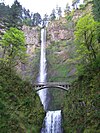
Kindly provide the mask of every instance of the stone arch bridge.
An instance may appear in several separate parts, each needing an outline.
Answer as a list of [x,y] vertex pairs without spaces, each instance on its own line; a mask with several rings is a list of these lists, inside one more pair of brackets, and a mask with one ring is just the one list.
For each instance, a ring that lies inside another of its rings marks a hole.
[[44,82],[46,83],[42,82],[38,82],[40,83],[33,83],[33,86],[37,92],[38,91],[46,88],[50,89],[51,88],[63,89],[62,90],[68,91],[70,87],[70,84],[65,82]]

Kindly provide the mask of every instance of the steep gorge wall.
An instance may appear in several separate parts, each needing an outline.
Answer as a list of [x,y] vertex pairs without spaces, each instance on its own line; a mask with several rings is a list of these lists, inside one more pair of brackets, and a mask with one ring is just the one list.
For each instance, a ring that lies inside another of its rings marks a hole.
[[24,33],[25,37],[25,41],[27,49],[26,53],[27,53],[25,60],[22,64],[20,61],[17,67],[17,71],[19,75],[20,75],[22,79],[26,80],[32,83],[32,81],[36,80],[38,74],[39,62],[38,57],[39,59],[39,52],[38,52],[40,48],[40,28],[38,27],[32,27],[26,26],[24,25],[22,29]]
[[32,27],[26,26],[24,25],[22,29],[25,35],[26,40],[26,44],[38,46],[39,44],[39,38],[40,32],[39,34],[40,30],[38,27]]
[[56,20],[49,23],[47,29],[47,44],[49,44],[54,41],[56,42],[57,41],[65,40],[69,40],[73,38],[73,29],[70,29],[67,27],[66,26],[67,21],[66,18],[61,18],[60,20]]
[[[51,51],[49,48],[49,45],[53,45],[53,43],[59,42],[58,45],[54,46],[51,47],[55,49],[52,54],[53,56],[53,53],[55,58],[59,58],[63,63],[60,62],[60,64],[65,66],[63,69],[65,70],[66,68],[66,65],[64,65],[66,61],[69,57],[69,53],[70,49],[73,50],[73,48],[70,48],[70,46],[67,47],[67,41],[72,41],[74,38],[74,24],[71,20],[71,22],[68,22],[66,18],[61,18],[58,20],[56,20],[49,22],[47,29],[46,27],[47,33],[47,50],[48,52],[48,48],[51,53],[52,49]],[[39,51],[40,49],[40,40],[41,28],[37,27],[33,27],[23,26],[23,30],[25,35],[27,47],[27,52],[29,56],[28,59],[28,63],[24,66],[22,65],[21,67],[26,69],[24,70],[26,71],[22,70],[24,74],[23,77],[28,75],[31,79],[33,78],[32,75],[36,75],[34,77],[38,74],[39,62],[38,58],[39,56],[39,52],[37,52],[36,54],[37,49]],[[52,65],[52,61],[51,61],[53,57],[51,57],[48,59]],[[49,72],[48,72],[50,76],[51,71],[51,67],[50,70],[48,67]],[[70,76],[70,71],[74,71],[73,70],[73,68],[70,70],[69,69],[69,74]],[[56,71],[53,73],[57,73],[54,75],[58,76],[57,72]],[[34,62],[37,62],[37,65],[34,64]],[[49,53],[48,55],[47,53],[47,59],[48,57]],[[65,74],[64,74],[65,76],[67,75]],[[58,49],[56,48],[59,47]],[[59,71],[61,70],[56,70]],[[28,73],[27,71],[28,69]],[[35,67],[36,66],[38,67]],[[62,75],[62,72],[61,73]],[[71,73],[72,75],[72,72]]]
[[[85,10],[78,10],[78,9],[74,11],[73,9],[73,11],[68,13],[65,17],[62,17],[58,20],[51,21],[48,23],[47,30],[47,44],[51,44],[50,43],[55,41],[56,43],[56,41],[71,40],[74,38],[74,32],[73,34],[74,30],[75,24],[79,18],[88,13],[92,11],[91,10],[92,7],[90,3],[88,6],[86,6]],[[41,28],[39,27],[32,27],[26,26],[24,25],[22,30],[24,31],[26,40],[26,44],[31,46],[34,45],[35,47],[39,47],[40,45],[40,34],[41,34],[40,32]],[[71,18],[69,21],[67,18],[67,16],[70,16]]]
[[[66,17],[62,17],[58,20],[56,20],[49,22],[47,29],[47,51],[48,51],[49,48],[49,53],[52,53],[50,54],[55,56],[51,57],[49,57],[47,52],[47,57],[48,55],[49,59],[47,60],[51,61],[51,65],[52,64],[54,63],[52,61],[54,57],[56,57],[58,61],[60,58],[59,64],[64,65],[65,65],[65,68],[64,68],[66,71],[66,65],[68,65],[67,70],[68,70],[67,74],[64,76],[68,75],[70,76],[74,74],[75,72],[75,67],[74,65],[70,63],[68,64],[68,60],[70,60],[70,58],[73,58],[75,50],[75,47],[73,42],[74,38],[74,32],[76,23],[78,19],[82,16],[87,13],[87,11],[91,12],[91,5],[88,5],[85,10],[76,10],[67,14],[66,13]],[[38,54],[38,56],[36,52],[38,49],[38,52],[40,49],[40,40],[41,28],[37,27],[31,27],[25,26],[24,25],[23,30],[25,34],[27,47],[27,52],[29,55],[29,68],[32,67],[30,68],[34,69],[32,65],[30,65],[31,64],[35,64],[32,61],[35,59],[39,67],[39,61],[38,63],[36,58],[40,57],[39,56],[39,51]],[[55,72],[57,69],[53,68],[52,70],[54,69],[54,72],[52,73],[56,73],[57,74],[59,72]],[[70,15],[70,19],[69,21],[67,15]],[[50,52],[53,50],[54,53]],[[50,76],[51,71],[51,69],[49,74]],[[52,45],[52,47],[48,47],[51,45]],[[62,64],[60,63],[63,62]],[[59,68],[61,68],[60,66]],[[58,71],[60,71],[59,69]]]
[[[65,17],[62,17],[58,20],[56,20],[49,22],[47,29],[47,44],[49,44],[53,42],[67,40],[67,41],[69,40],[73,40],[74,38],[74,32],[76,23],[79,18],[88,13],[91,13],[92,7],[92,5],[93,4],[89,3],[83,8],[85,9],[78,9],[74,10],[71,12],[66,13]],[[70,19],[67,18],[70,17]]]
[[34,54],[35,50],[35,48],[40,46],[40,28],[38,27],[32,27],[26,26],[24,25],[22,29],[25,35],[26,42],[27,48],[27,53],[31,56]]

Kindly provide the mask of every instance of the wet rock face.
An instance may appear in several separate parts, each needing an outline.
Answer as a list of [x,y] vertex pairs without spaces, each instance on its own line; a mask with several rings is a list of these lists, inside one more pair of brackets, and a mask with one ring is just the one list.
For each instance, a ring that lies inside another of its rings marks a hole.
[[47,30],[47,44],[49,44],[53,41],[68,40],[72,39],[73,37],[73,29],[70,29],[66,27],[66,24],[67,22],[65,18],[62,18],[61,20],[50,22],[52,23],[49,23]]
[[73,12],[72,19],[71,18],[70,22],[65,18],[67,17],[62,17],[58,20],[53,21],[49,22],[47,29],[47,44],[51,44],[52,41],[68,40],[73,40],[74,38],[74,32],[75,24],[78,20],[79,18],[88,13],[91,13],[92,7],[91,3],[90,5],[89,3],[85,8],[85,10],[80,10],[78,9]]
[[26,26],[24,25],[22,29],[25,35],[26,41],[27,46],[28,45],[32,45],[39,46],[40,45],[39,40],[39,33],[40,35],[38,28],[36,27],[32,27]]
[[39,47],[40,47],[40,29],[37,27],[32,27],[26,26],[24,25],[22,29],[25,35],[25,37],[27,48],[27,53],[30,57],[34,55],[35,51],[36,48]]
[[[65,30],[67,29],[63,30],[65,29],[55,30],[56,29],[52,30],[49,31],[50,38],[49,42],[50,40],[53,41],[64,40],[68,40],[72,38],[73,32],[70,30]],[[51,33],[51,34],[50,35],[50,33]]]

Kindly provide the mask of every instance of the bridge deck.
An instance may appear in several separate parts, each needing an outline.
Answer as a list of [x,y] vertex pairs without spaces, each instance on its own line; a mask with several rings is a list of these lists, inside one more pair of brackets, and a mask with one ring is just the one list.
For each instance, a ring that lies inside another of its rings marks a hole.
[[48,85],[71,85],[69,83],[63,82],[41,82],[37,83],[33,83],[33,86],[37,86]]

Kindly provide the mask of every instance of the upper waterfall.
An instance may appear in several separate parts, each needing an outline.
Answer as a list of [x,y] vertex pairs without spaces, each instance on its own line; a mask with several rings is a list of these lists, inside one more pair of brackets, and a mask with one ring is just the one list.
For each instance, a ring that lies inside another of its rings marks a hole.
[[[46,82],[46,78],[47,74],[46,69],[46,55],[44,54],[46,54],[45,50],[46,42],[46,31],[43,27],[43,29],[41,29],[41,51],[40,62],[40,66],[39,77],[38,82],[43,82],[41,83]],[[38,93],[40,97],[40,98],[45,110],[47,110],[47,89],[42,89],[44,90],[40,90]]]
[[[59,111],[48,111],[46,114],[46,116],[44,120],[44,126],[41,131],[41,133],[62,133],[61,124],[61,110],[57,110]],[[38,82],[45,83],[46,81],[47,74],[46,65],[46,48],[45,50],[46,44],[46,31],[44,27],[42,30],[41,28],[41,48],[40,63],[40,70]],[[40,90],[38,93],[40,97],[42,103],[44,107],[45,111],[47,111],[47,109],[49,101],[48,91],[47,90],[49,89],[45,88],[47,89]]]

